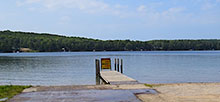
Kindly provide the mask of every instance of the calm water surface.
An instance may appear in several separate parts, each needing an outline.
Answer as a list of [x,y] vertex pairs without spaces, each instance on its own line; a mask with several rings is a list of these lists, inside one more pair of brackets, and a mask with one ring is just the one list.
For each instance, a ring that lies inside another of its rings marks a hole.
[[172,83],[195,82],[220,82],[220,51],[158,51],[146,52],[141,52],[69,52],[47,53],[0,53],[0,85],[5,85],[9,84],[18,85],[83,85],[89,85],[95,84],[95,59],[109,57],[113,59],[116,58],[122,58],[124,61],[124,73],[129,76],[143,83]]

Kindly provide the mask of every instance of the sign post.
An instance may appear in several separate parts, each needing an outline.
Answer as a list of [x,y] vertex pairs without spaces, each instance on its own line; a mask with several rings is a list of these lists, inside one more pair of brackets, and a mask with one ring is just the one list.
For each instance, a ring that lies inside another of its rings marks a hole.
[[111,59],[109,58],[101,58],[101,69],[110,69],[111,71]]

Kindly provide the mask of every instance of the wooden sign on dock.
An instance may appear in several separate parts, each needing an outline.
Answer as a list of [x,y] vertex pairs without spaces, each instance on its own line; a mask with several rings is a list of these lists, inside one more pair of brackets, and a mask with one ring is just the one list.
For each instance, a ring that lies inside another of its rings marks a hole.
[[101,58],[101,69],[111,69],[111,59],[109,58]]

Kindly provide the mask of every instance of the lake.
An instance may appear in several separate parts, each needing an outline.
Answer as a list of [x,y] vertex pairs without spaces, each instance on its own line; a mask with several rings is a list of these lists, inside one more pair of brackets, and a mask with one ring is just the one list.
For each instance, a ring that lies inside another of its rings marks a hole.
[[0,53],[0,85],[47,85],[92,85],[96,84],[95,77],[95,59],[106,58],[112,58],[112,68],[114,68],[114,58],[119,58],[123,59],[124,63],[124,74],[137,80],[142,83],[174,83],[197,82],[220,82],[220,51],[136,51],[120,51],[116,52],[70,52],[36,53]]

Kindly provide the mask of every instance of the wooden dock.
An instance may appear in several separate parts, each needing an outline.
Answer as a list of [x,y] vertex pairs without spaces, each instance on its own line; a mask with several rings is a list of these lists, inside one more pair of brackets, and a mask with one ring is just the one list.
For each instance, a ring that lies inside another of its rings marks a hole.
[[101,79],[102,78],[105,83],[110,84],[138,84],[138,81],[122,74],[122,73],[115,71],[101,71],[100,74]]

